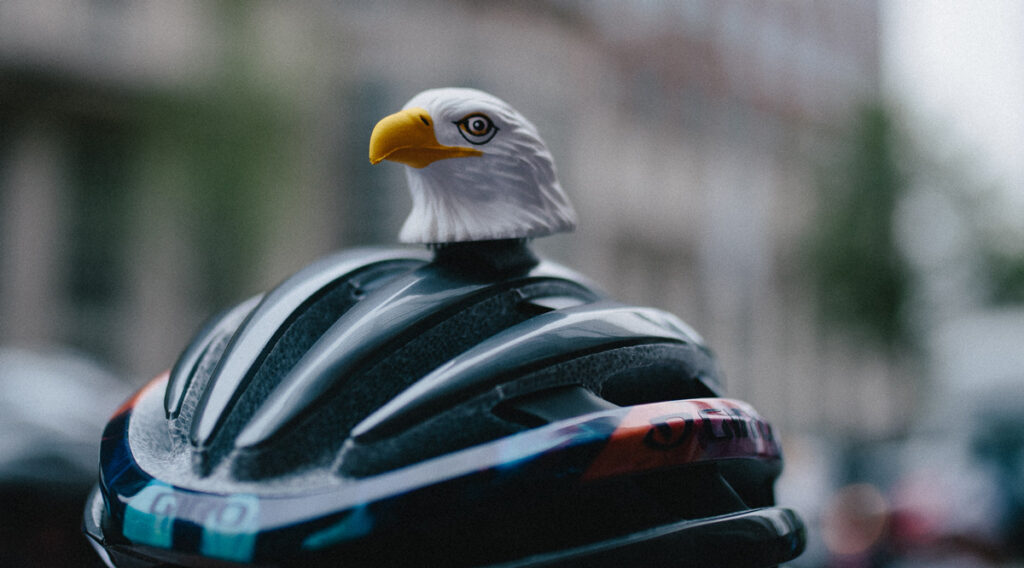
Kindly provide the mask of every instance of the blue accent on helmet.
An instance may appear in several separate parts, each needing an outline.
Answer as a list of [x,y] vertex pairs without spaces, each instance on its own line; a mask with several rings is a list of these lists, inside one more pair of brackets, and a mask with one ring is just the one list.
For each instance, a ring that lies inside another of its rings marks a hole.
[[124,536],[134,542],[162,548],[171,548],[173,541],[173,528],[179,505],[177,495],[171,486],[153,479],[139,493],[129,499],[124,512],[123,531]]
[[244,494],[228,495],[218,507],[211,507],[202,526],[202,531],[200,551],[207,556],[239,562],[252,562],[259,525],[259,501],[256,496]]
[[320,550],[341,542],[368,535],[372,531],[374,524],[373,516],[369,511],[367,506],[363,505],[353,509],[340,521],[324,529],[314,533],[305,538],[301,547],[306,550]]

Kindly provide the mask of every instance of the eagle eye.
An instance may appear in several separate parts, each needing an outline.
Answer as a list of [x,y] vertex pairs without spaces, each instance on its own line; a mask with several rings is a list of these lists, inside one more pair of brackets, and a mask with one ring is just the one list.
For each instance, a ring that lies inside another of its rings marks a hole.
[[482,113],[472,113],[453,123],[458,126],[460,133],[465,140],[475,145],[481,145],[490,141],[495,135],[499,129],[488,116]]

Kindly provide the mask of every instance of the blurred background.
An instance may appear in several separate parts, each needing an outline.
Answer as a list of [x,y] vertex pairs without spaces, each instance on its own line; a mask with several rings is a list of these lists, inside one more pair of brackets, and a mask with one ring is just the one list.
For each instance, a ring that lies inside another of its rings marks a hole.
[[[83,432],[95,443],[115,400],[170,366],[204,317],[271,286],[324,253],[353,245],[393,243],[410,204],[401,166],[368,164],[368,136],[375,122],[427,87],[471,85],[502,97],[537,124],[581,217],[578,232],[537,241],[536,249],[591,276],[618,298],[674,311],[700,331],[721,359],[729,395],[749,401],[774,424],[788,454],[778,499],[800,511],[810,527],[810,548],[794,566],[1010,566],[1024,560],[1024,72],[1024,1],[697,0],[620,2],[615,0],[210,2],[2,0],[0,4],[0,346],[0,375],[6,407],[37,410],[0,415],[0,439],[26,439],[76,406],[83,416],[47,439]],[[65,441],[86,454],[85,466],[54,465],[68,446],[47,442],[0,445],[5,515],[3,536],[46,554],[0,549],[2,565],[73,565],[74,549],[56,553],[62,521],[17,521],[10,505],[35,482],[51,494],[53,470],[61,473],[72,524],[93,476],[89,442]],[[98,387],[97,370],[84,390],[80,363],[117,378]]]

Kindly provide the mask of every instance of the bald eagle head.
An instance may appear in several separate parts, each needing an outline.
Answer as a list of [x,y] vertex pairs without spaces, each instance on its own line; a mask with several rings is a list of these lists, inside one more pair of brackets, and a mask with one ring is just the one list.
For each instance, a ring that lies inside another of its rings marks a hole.
[[459,88],[425,90],[411,99],[401,111],[384,118],[375,127],[371,136],[369,157],[373,164],[388,160],[405,164],[414,206],[400,233],[401,242],[433,244],[505,239],[525,239],[575,229],[575,213],[558,181],[552,157],[533,124],[502,100],[479,90]]

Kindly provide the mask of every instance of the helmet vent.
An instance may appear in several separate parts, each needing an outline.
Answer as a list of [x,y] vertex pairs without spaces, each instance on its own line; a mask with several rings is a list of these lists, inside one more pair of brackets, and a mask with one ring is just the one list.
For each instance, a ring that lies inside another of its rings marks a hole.
[[194,340],[179,357],[171,371],[168,387],[165,392],[164,405],[167,418],[177,418],[195,377],[202,374],[204,383],[216,362],[221,356],[232,335],[261,299],[261,295],[249,299],[230,310],[212,318],[202,329]]
[[510,422],[518,423],[529,428],[539,427],[559,420],[572,418],[595,412],[617,408],[619,407],[599,397],[580,385],[553,388],[506,400],[495,406],[492,411],[498,417]]
[[[385,436],[356,436],[344,449],[340,463],[340,474],[355,477],[374,475],[556,421],[616,408],[631,397],[651,401],[716,396],[713,362],[691,344],[660,342],[609,348],[598,352],[573,352],[560,361],[547,359],[534,366],[509,370],[496,380],[474,391],[475,395],[468,398],[449,400],[445,406],[426,414],[415,414],[393,431],[389,428]],[[637,382],[645,376],[660,387],[640,391]]]
[[[211,442],[201,446],[197,454],[197,465],[201,471],[209,472],[223,458],[233,445],[231,441],[269,394],[310,348],[337,319],[365,296],[397,275],[407,272],[422,262],[414,260],[394,260],[375,264],[329,283],[292,310],[278,325],[278,330],[258,353],[232,353],[230,345],[224,357],[243,355],[251,362],[233,395],[236,400],[225,404],[225,411],[216,418],[222,422]],[[222,373],[226,361],[222,360],[212,374]],[[201,408],[195,420],[214,417],[203,417]],[[240,334],[252,322],[247,322],[236,335]]]
[[577,306],[584,304],[585,300],[577,296],[546,296],[530,298],[521,302],[520,308],[523,312],[532,316]]
[[[429,315],[414,325],[399,329],[371,356],[353,363],[351,370],[336,379],[334,384],[304,415],[301,421],[289,424],[279,434],[258,445],[241,447],[234,472],[240,477],[252,476],[259,478],[275,475],[277,467],[293,468],[296,461],[334,460],[353,427],[369,414],[431,371],[490,337],[533,317],[520,308],[524,297],[563,296],[577,293],[582,302],[596,297],[592,292],[574,283],[555,279],[525,279],[512,286],[488,287],[441,311]],[[269,455],[276,456],[273,460],[263,461]],[[292,457],[282,458],[285,453]]]

